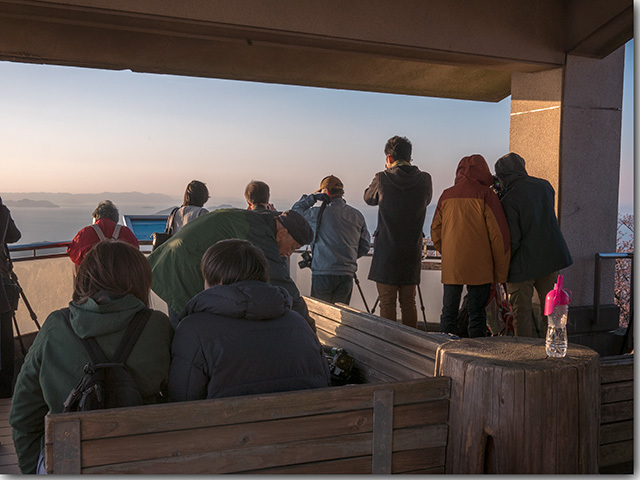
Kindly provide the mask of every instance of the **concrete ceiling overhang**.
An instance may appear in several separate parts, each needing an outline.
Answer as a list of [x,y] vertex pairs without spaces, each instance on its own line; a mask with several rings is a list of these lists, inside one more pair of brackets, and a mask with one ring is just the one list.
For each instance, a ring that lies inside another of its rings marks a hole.
[[510,94],[512,72],[533,72],[562,67],[568,54],[604,57],[633,37],[633,0],[456,0],[442,1],[402,0],[305,2],[290,0],[266,2],[259,0],[205,0],[177,2],[144,0],[62,0],[58,1],[0,0],[0,60],[206,77],[496,102]]

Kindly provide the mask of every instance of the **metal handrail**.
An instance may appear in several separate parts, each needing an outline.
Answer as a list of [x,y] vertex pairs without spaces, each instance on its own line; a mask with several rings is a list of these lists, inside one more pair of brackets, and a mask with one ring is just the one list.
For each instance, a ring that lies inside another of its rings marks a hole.
[[[31,252],[31,255],[13,256],[11,258],[12,262],[24,261],[38,259],[50,259],[54,258],[67,257],[66,249],[71,243],[71,241],[59,241],[57,242],[41,242],[26,244],[12,245],[8,245],[8,247],[10,254],[24,252]],[[38,253],[47,250],[57,249],[58,248],[64,248],[66,252],[52,253]],[[152,245],[152,240],[138,240],[139,245]]]
[[592,320],[592,325],[597,325],[600,317],[600,304],[601,278],[601,260],[627,259],[631,260],[631,274],[630,297],[630,312],[633,312],[633,259],[634,255],[633,252],[628,253],[622,252],[616,253],[595,253],[595,260],[594,285],[594,314]]

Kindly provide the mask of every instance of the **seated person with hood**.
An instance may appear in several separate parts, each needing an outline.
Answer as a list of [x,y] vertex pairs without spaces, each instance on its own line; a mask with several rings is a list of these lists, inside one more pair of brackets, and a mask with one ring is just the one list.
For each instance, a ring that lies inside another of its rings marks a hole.
[[220,241],[207,249],[201,262],[205,290],[193,297],[185,308],[186,315],[177,326],[172,346],[172,358],[168,393],[173,401],[182,401],[327,387],[330,380],[328,366],[321,346],[310,326],[292,308],[292,298],[285,288],[267,284],[269,267],[263,252],[246,240],[230,239]]
[[118,208],[109,200],[101,201],[92,214],[93,220],[92,225],[82,228],[74,237],[67,249],[67,254],[75,265],[75,272],[77,272],[80,265],[89,250],[97,243],[105,238],[109,238],[126,242],[139,249],[139,244],[135,235],[128,227],[118,224],[119,216]]
[[[93,337],[108,358],[112,358],[135,315],[148,306],[152,276],[149,264],[141,252],[128,244],[118,241],[103,241],[96,244],[89,252],[82,263],[75,279],[73,297],[69,305],[68,320],[63,310],[54,311],[47,318],[27,354],[17,379],[9,419],[21,473],[40,473],[43,469],[41,450],[44,446],[45,415],[63,413],[64,403],[82,376],[84,367],[89,363],[90,358],[80,338]],[[166,314],[153,310],[125,363],[132,376],[144,403],[156,403],[161,400],[160,392],[166,388],[169,374],[171,344],[173,329]]]

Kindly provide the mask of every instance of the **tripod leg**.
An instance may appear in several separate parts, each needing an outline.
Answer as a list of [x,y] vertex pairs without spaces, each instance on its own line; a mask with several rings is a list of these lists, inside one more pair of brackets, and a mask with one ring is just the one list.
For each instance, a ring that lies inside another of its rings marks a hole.
[[378,304],[379,300],[379,296],[378,296],[375,301],[370,313],[373,314]]
[[27,355],[27,351],[23,342],[22,336],[19,330],[19,329],[15,313],[13,310],[11,314],[18,339],[20,344],[23,357]]
[[421,308],[423,318],[425,325],[425,331],[427,327],[427,323],[425,309],[422,296],[420,285],[418,283],[417,288],[419,297]]
[[354,271],[354,282],[355,282],[362,299],[367,313],[373,313],[369,311],[368,305],[367,303],[358,279]]

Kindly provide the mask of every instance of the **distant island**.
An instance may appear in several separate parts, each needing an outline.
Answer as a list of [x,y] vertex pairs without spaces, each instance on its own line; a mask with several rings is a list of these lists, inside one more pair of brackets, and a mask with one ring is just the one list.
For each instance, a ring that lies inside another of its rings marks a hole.
[[17,201],[11,200],[6,200],[2,203],[9,207],[34,208],[60,208],[60,206],[47,200],[31,200],[25,198]]

